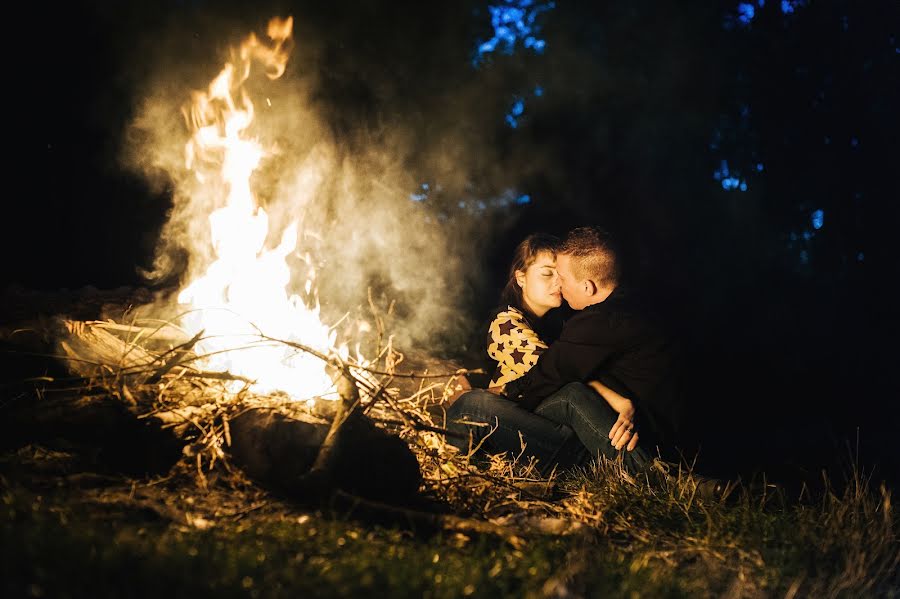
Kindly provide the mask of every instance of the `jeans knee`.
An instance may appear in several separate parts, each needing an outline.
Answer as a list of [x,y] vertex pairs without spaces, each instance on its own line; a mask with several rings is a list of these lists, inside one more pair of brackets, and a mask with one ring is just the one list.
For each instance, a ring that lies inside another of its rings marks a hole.
[[601,397],[585,384],[576,382],[577,383],[569,383],[557,392],[558,396],[566,401],[570,406],[583,405],[588,402],[596,402]]
[[558,393],[563,393],[567,396],[572,397],[590,397],[596,395],[592,389],[585,384],[580,382],[571,382],[562,387]]
[[496,400],[496,396],[483,390],[475,389],[462,394],[447,410],[448,418],[457,418],[464,414],[470,417],[482,418],[483,417],[493,416],[497,408],[491,408],[491,402]]

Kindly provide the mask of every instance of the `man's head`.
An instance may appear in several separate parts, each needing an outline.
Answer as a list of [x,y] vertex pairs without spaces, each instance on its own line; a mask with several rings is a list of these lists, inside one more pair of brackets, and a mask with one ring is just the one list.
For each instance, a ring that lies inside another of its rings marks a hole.
[[597,227],[580,227],[569,232],[557,253],[557,267],[563,296],[573,309],[580,310],[603,301],[610,295],[618,283],[618,269],[617,258],[608,234]]

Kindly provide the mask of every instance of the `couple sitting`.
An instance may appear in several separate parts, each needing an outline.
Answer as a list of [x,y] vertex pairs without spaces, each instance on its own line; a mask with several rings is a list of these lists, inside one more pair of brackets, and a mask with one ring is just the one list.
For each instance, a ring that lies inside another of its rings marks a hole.
[[[620,459],[629,472],[645,472],[658,452],[672,455],[681,407],[676,381],[677,371],[666,340],[639,311],[634,298],[620,282],[617,257],[607,235],[599,229],[583,226],[572,231],[561,241],[546,235],[531,235],[518,246],[502,298],[504,305],[489,325],[487,352],[498,364],[489,389],[472,389],[457,397],[447,410],[447,427],[465,438],[447,440],[464,451],[481,443],[482,450],[536,458],[544,475],[554,468],[581,465],[601,455]],[[561,306],[563,298],[574,311],[555,336],[548,313]]]

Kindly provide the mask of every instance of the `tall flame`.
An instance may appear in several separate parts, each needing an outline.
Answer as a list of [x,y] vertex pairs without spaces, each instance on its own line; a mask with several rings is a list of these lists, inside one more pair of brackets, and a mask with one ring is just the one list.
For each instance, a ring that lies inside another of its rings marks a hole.
[[[263,63],[267,76],[275,80],[284,73],[291,41],[292,18],[270,20],[267,33],[272,43],[266,44],[251,34],[204,92],[194,92],[183,114],[193,135],[185,148],[187,168],[192,169],[200,182],[223,190],[220,206],[208,215],[214,259],[203,275],[188,283],[178,295],[178,302],[194,308],[185,317],[185,325],[194,332],[205,330],[204,338],[196,348],[207,356],[204,366],[254,380],[253,389],[262,393],[280,389],[297,399],[321,395],[333,385],[320,359],[282,344],[263,341],[259,333],[305,345],[326,353],[334,346],[334,334],[320,321],[318,305],[309,309],[298,295],[288,296],[287,288],[292,274],[285,259],[294,251],[298,232],[296,221],[285,228],[279,244],[271,250],[264,247],[269,231],[269,217],[259,205],[250,184],[251,175],[266,155],[263,147],[247,134],[254,117],[253,105],[243,85],[255,60]],[[310,292],[315,272],[310,271],[306,287]],[[192,248],[200,256],[203,248]]]

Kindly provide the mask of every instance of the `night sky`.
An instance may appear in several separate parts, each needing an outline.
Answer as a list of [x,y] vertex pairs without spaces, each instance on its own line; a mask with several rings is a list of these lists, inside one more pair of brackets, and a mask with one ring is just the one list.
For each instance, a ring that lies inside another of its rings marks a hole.
[[[163,177],[150,181],[122,161],[123,149],[134,142],[132,124],[149,83],[169,71],[202,88],[220,67],[221,50],[276,15],[294,15],[296,46],[288,71],[305,89],[327,133],[347,156],[378,146],[406,175],[407,187],[394,190],[417,214],[443,225],[448,251],[462,257],[452,272],[455,305],[469,316],[473,332],[495,302],[511,249],[525,234],[538,230],[561,233],[578,224],[599,224],[618,236],[628,278],[646,293],[686,351],[694,427],[708,467],[807,470],[839,462],[859,435],[862,462],[896,472],[899,453],[888,440],[900,429],[900,336],[897,308],[900,131],[900,3],[801,0],[568,2],[482,0],[440,3],[401,1],[258,3],[165,0],[153,3],[77,2],[51,9],[29,43],[39,45],[49,58],[37,61],[26,46],[15,57],[6,87],[13,168],[4,236],[4,283],[51,292],[91,285],[102,288],[146,285],[136,269],[149,266],[172,197]],[[459,334],[433,340],[436,351],[468,359],[476,342]],[[173,95],[190,91],[173,84]]]

